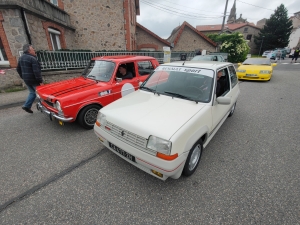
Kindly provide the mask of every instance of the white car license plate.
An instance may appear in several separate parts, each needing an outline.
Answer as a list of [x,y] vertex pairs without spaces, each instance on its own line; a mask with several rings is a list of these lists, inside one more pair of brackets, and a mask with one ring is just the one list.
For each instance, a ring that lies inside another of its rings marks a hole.
[[120,148],[109,142],[109,147],[111,148],[121,155],[134,162],[135,162],[135,157],[125,151]]

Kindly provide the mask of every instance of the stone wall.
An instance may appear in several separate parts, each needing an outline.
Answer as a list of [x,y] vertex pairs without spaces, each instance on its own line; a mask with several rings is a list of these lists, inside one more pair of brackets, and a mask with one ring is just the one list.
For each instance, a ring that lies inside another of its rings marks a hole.
[[[83,69],[78,69],[80,70],[57,71],[52,71],[42,72],[42,76],[45,83],[52,83],[58,81],[75,78],[81,76]],[[21,86],[26,87],[26,86],[23,81],[18,74],[16,70],[17,69],[4,69],[5,73],[6,74],[0,74],[0,91],[9,88],[16,86]]]
[[21,13],[19,9],[1,9],[2,15],[4,20],[2,23],[9,45],[12,55],[18,58],[19,56],[19,51],[22,51],[23,45],[28,42],[24,27],[24,24],[21,17]]
[[210,52],[214,52],[216,51],[216,47],[215,47],[210,43],[200,36],[195,32],[186,26],[183,31],[178,41],[172,51],[195,51],[195,49],[204,49]]
[[166,46],[166,44],[160,41],[156,38],[152,36],[148,33],[142,29],[138,27],[137,28],[137,48],[140,49],[144,47],[145,48],[153,48],[157,51],[163,51],[163,46]]
[[[37,50],[50,50],[49,48],[51,47],[51,43],[49,43],[51,37],[47,37],[48,35],[44,27],[43,23],[46,22],[46,21],[28,13],[26,15],[30,32],[31,34],[32,43],[36,51]],[[61,27],[64,31],[65,32],[60,34],[64,36],[63,39],[69,41],[66,41],[66,46],[63,45],[62,40],[60,44],[61,44],[62,48],[69,48],[69,45],[72,46],[74,41],[74,31],[64,28]],[[51,24],[55,25],[53,26],[58,26],[57,24],[53,23],[51,23],[48,27],[52,28]]]
[[85,1],[63,0],[64,6],[64,10],[70,15],[71,23],[76,29],[74,37],[74,44],[71,45],[72,49],[88,49],[93,51],[102,50],[125,50],[126,48],[124,24],[123,1],[110,0],[100,1]]

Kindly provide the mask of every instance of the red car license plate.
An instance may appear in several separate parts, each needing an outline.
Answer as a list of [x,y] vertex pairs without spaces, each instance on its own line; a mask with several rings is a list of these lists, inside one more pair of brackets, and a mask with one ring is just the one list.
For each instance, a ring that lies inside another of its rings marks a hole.
[[125,151],[120,148],[109,142],[109,147],[111,148],[121,155],[134,162],[135,162],[135,157]]

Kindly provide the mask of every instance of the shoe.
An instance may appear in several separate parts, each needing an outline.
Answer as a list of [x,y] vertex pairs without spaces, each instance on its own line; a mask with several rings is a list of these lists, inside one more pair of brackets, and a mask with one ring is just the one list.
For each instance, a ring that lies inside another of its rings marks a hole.
[[22,109],[29,113],[33,113],[33,111],[29,108],[23,106]]

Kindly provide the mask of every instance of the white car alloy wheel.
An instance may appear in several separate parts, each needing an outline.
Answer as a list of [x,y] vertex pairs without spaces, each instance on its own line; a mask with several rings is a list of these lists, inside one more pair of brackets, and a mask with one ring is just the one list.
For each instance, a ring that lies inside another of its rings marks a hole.
[[201,139],[195,143],[191,149],[187,158],[185,164],[183,171],[183,175],[188,176],[192,175],[195,171],[196,170],[200,160],[202,153],[203,148],[202,141]]
[[231,117],[233,114],[235,110],[236,106],[236,102],[235,102],[232,107],[228,116],[229,117]]
[[196,166],[200,158],[201,152],[201,147],[199,143],[194,149],[189,161],[189,170],[192,171]]

